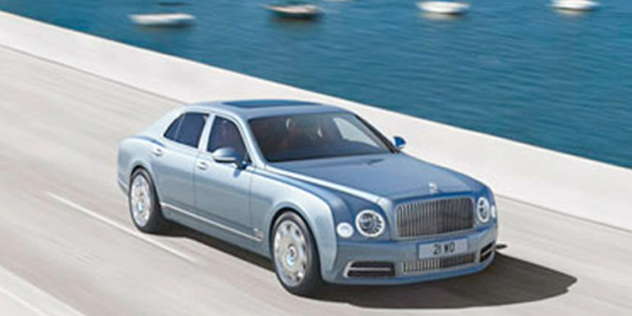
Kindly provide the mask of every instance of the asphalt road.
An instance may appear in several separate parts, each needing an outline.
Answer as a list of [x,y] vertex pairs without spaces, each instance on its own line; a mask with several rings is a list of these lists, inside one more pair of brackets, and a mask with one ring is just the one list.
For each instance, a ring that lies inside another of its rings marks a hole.
[[145,127],[178,103],[75,70],[0,47],[0,245],[0,315],[308,315],[409,314],[528,315],[632,315],[632,233],[581,220],[501,197],[499,201],[501,227],[500,242],[507,245],[492,266],[480,274],[456,279],[399,287],[331,287],[318,299],[295,298],[281,288],[266,260],[224,243],[185,229],[177,229],[168,236],[147,236],[136,232],[128,216],[125,198],[116,185],[116,149],[119,140]]

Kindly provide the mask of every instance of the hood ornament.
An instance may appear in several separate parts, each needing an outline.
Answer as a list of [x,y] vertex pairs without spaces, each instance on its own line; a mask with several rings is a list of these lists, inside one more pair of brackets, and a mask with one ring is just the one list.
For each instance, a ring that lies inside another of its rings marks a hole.
[[428,186],[430,194],[435,194],[439,193],[439,189],[436,183],[432,182],[431,182],[427,184],[429,185]]

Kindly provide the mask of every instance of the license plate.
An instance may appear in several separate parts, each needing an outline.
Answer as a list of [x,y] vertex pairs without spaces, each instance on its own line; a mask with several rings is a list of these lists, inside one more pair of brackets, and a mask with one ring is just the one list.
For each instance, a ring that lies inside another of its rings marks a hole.
[[427,243],[419,245],[419,258],[424,259],[424,258],[441,257],[454,255],[461,254],[467,252],[467,239],[457,239],[455,240],[445,241],[433,243]]

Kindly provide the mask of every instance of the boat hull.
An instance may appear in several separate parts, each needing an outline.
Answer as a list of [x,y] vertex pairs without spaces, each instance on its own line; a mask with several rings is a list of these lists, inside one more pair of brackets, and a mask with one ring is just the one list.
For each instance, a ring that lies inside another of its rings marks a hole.
[[187,26],[193,24],[195,20],[193,16],[186,14],[138,14],[136,15],[131,15],[130,18],[132,21],[134,23],[141,26],[162,27],[178,27]]
[[267,8],[272,14],[278,18],[287,19],[310,20],[319,18],[322,14],[321,10],[314,6],[268,6]]
[[558,0],[560,1],[555,1],[550,5],[554,8],[559,10],[574,11],[593,11],[599,7],[599,3],[593,1],[583,0]]
[[429,1],[425,2],[419,2],[417,5],[419,9],[425,12],[434,14],[453,15],[460,15],[465,13],[470,9],[470,5],[466,3],[455,2],[435,1]]

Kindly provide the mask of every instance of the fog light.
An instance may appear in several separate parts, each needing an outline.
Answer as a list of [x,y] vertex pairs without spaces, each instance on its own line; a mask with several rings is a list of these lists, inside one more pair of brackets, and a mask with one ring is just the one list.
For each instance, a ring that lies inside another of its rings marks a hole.
[[354,231],[354,230],[351,224],[344,222],[338,225],[336,230],[338,235],[343,238],[349,238],[353,235]]

